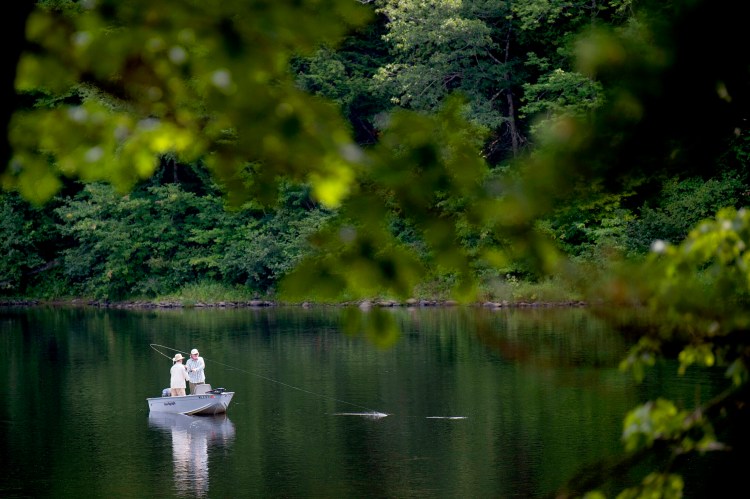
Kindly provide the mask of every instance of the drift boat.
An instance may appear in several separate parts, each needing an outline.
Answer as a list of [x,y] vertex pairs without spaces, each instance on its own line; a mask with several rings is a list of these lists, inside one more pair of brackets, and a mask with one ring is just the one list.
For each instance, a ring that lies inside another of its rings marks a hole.
[[167,396],[147,398],[148,405],[151,412],[193,415],[213,415],[225,413],[233,397],[234,392],[229,392],[222,388],[212,389],[210,384],[201,384],[196,387],[196,393],[184,396]]

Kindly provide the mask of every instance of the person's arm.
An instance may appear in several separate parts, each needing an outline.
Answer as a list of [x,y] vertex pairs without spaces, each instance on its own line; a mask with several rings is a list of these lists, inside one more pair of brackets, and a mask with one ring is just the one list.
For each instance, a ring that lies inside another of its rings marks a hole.
[[193,361],[193,359],[190,360],[191,365],[190,372],[199,372],[205,369],[205,363],[201,356],[197,361]]

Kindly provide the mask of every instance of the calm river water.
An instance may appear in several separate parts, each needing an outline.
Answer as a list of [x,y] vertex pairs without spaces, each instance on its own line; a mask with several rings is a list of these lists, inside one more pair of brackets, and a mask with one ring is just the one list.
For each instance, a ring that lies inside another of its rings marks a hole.
[[[37,307],[25,309],[0,308],[0,417],[2,469],[0,497],[109,498],[189,497],[336,498],[475,498],[542,497],[552,493],[583,465],[621,451],[620,434],[625,412],[662,392],[688,407],[709,396],[718,379],[677,377],[673,365],[659,371],[640,386],[616,369],[628,346],[626,341],[583,309],[488,310],[456,308],[392,309],[373,311],[358,318],[359,311],[338,308],[192,309],[135,311]],[[207,382],[237,393],[225,417],[150,417],[146,397],[158,396],[169,383],[170,358],[176,351],[187,352],[198,347],[207,364]],[[365,332],[382,314],[400,326],[401,335],[389,346],[387,337]],[[388,417],[372,418],[355,414],[381,411]],[[344,315],[352,325],[344,332]]]

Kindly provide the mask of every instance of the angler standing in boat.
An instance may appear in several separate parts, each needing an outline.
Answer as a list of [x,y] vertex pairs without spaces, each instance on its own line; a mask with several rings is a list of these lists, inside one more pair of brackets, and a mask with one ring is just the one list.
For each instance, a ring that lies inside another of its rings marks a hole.
[[177,353],[173,359],[173,365],[170,371],[171,375],[170,386],[170,390],[171,396],[185,396],[186,381],[190,379],[187,372],[186,367],[182,362],[183,358],[181,354]]
[[186,362],[186,368],[188,373],[189,379],[190,394],[192,395],[196,393],[196,385],[205,383],[205,363],[203,358],[199,356],[199,351],[196,349],[192,349],[190,358]]

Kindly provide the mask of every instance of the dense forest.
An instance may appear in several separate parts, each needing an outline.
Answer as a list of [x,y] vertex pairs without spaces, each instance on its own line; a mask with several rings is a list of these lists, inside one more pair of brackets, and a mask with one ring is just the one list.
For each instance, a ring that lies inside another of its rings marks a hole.
[[[630,461],[653,450],[667,451],[666,464],[621,496],[679,497],[682,485],[673,467],[680,457],[725,447],[718,442],[733,438],[740,460],[750,447],[737,422],[747,417],[749,258],[750,231],[747,127],[750,74],[739,2],[673,1],[450,0],[146,2],[44,0],[10,20],[27,28],[11,46],[17,59],[5,97],[13,105],[7,120],[7,152],[2,163],[0,292],[7,297],[89,297],[105,300],[183,296],[189,290],[218,290],[219,296],[265,296],[324,301],[368,298],[451,297],[464,301],[516,298],[525,284],[572,290],[583,297],[621,305],[641,305],[657,322],[618,325],[641,338],[622,366],[639,378],[660,354],[677,357],[682,371],[693,365],[726,365],[729,386],[726,395],[689,413],[661,399],[635,410],[626,418],[624,437]],[[564,495],[579,495],[597,484],[578,481]]]
[[[392,140],[385,130],[396,109],[416,110],[413,120],[450,113],[461,124],[434,133],[461,135],[470,158],[449,174],[501,185],[504,177],[517,176],[521,159],[533,154],[544,130],[565,117],[584,117],[614,98],[606,80],[585,71],[575,57],[583,33],[608,29],[631,37],[642,23],[631,2],[444,2],[390,1],[366,2],[370,19],[337,40],[291,54],[287,70],[295,88],[335,103],[359,149],[377,151],[379,141]],[[330,222],[342,227],[351,205],[340,210],[313,194],[304,178],[267,183],[259,161],[247,156],[244,182],[259,189],[238,202],[211,174],[205,156],[186,161],[174,152],[164,151],[147,179],[127,179],[133,185],[127,194],[89,172],[70,177],[62,166],[54,196],[41,206],[24,199],[23,184],[1,195],[3,259],[0,269],[2,295],[46,298],[83,297],[112,300],[178,295],[182,288],[214,288],[229,296],[274,296],[280,281],[315,250],[309,240]],[[570,185],[578,194],[570,200],[561,199],[534,221],[534,228],[576,263],[599,267],[616,254],[629,258],[643,258],[657,239],[678,244],[699,221],[713,217],[721,207],[741,207],[747,199],[746,145],[743,136],[727,143],[723,154],[694,170],[641,170],[622,183],[614,171],[605,181],[615,185]],[[499,265],[483,255],[509,244],[488,228],[487,214],[471,214],[466,206],[475,194],[422,192],[444,181],[438,177],[421,180],[431,174],[414,164],[384,174],[392,177],[362,196],[392,197],[379,207],[387,225],[377,230],[387,232],[362,243],[375,251],[387,247],[395,248],[389,265],[415,277],[394,285],[381,278],[383,285],[357,291],[357,285],[323,292],[319,298],[348,299],[365,296],[404,297],[412,296],[449,297],[459,281],[476,283],[470,296],[480,299],[512,299],[521,282],[539,282],[544,276],[526,254],[505,255]],[[55,93],[44,80],[20,89],[23,106],[53,113],[65,106],[84,113],[87,106],[102,106],[121,113],[129,104],[103,81],[83,81]],[[40,2],[52,14],[83,15],[75,2]],[[421,146],[396,160],[423,163],[430,154],[444,154]],[[434,247],[455,243],[461,247],[443,265]],[[429,240],[424,219],[435,213],[432,232],[445,231],[447,241]],[[85,163],[104,152],[94,146],[83,153]],[[298,162],[316,152],[301,142]],[[404,185],[395,189],[387,183],[400,180]],[[423,207],[407,198],[425,198]],[[456,223],[440,225],[445,218]]]

